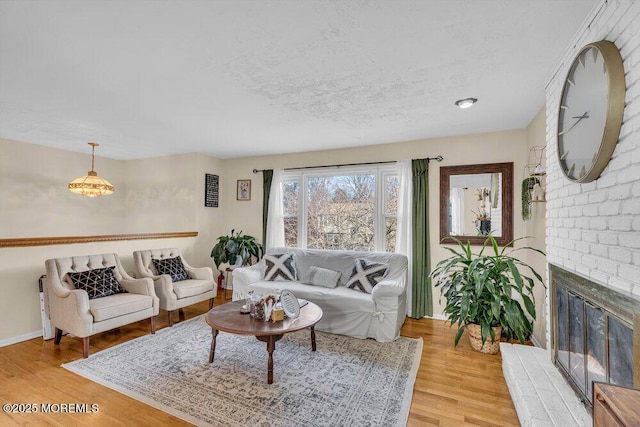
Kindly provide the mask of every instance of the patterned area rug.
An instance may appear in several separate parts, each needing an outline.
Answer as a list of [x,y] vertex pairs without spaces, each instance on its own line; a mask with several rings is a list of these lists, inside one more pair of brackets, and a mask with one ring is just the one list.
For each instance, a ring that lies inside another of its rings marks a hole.
[[422,351],[422,340],[402,337],[392,343],[379,343],[374,340],[363,340],[320,332],[316,332],[317,352],[311,351],[309,330],[287,334],[277,343],[274,355],[274,384],[267,385],[267,345],[252,336],[242,336],[219,332],[214,363],[207,363],[212,333],[202,315],[174,326],[91,355],[88,359],[82,359],[63,365],[66,369],[197,425],[230,426],[405,426],[412,398],[412,392]]

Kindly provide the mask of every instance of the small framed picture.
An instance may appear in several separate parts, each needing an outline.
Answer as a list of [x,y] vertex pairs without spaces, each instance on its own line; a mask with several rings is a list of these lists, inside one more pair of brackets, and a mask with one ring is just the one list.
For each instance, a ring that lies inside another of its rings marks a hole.
[[251,179],[245,180],[237,180],[237,201],[247,201],[251,200]]

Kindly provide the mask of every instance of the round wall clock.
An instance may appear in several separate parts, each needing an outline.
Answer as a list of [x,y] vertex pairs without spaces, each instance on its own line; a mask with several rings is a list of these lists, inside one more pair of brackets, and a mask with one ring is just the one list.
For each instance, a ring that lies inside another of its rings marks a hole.
[[582,183],[592,181],[598,178],[610,160],[618,140],[623,116],[625,89],[624,70],[621,55],[614,43],[604,40],[586,45],[576,56],[570,68],[564,83],[560,104],[558,120],[558,157],[561,168],[569,180]]

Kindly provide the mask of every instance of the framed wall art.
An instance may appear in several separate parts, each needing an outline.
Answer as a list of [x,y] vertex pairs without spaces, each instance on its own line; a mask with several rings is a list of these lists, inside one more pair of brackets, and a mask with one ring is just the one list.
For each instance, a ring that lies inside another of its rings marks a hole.
[[219,176],[212,174],[205,174],[205,183],[204,206],[207,207],[219,207]]
[[237,201],[247,201],[251,200],[251,179],[245,180],[237,180]]

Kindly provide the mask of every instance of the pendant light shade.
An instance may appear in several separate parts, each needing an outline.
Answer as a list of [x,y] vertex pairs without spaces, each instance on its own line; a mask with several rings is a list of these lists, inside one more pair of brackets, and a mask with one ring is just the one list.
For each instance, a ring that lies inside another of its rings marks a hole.
[[100,144],[90,142],[88,143],[92,148],[92,156],[91,171],[85,176],[77,178],[69,183],[68,187],[71,192],[91,197],[94,197],[106,195],[110,195],[114,193],[114,189],[113,185],[103,178],[100,178],[94,170],[95,147]]

